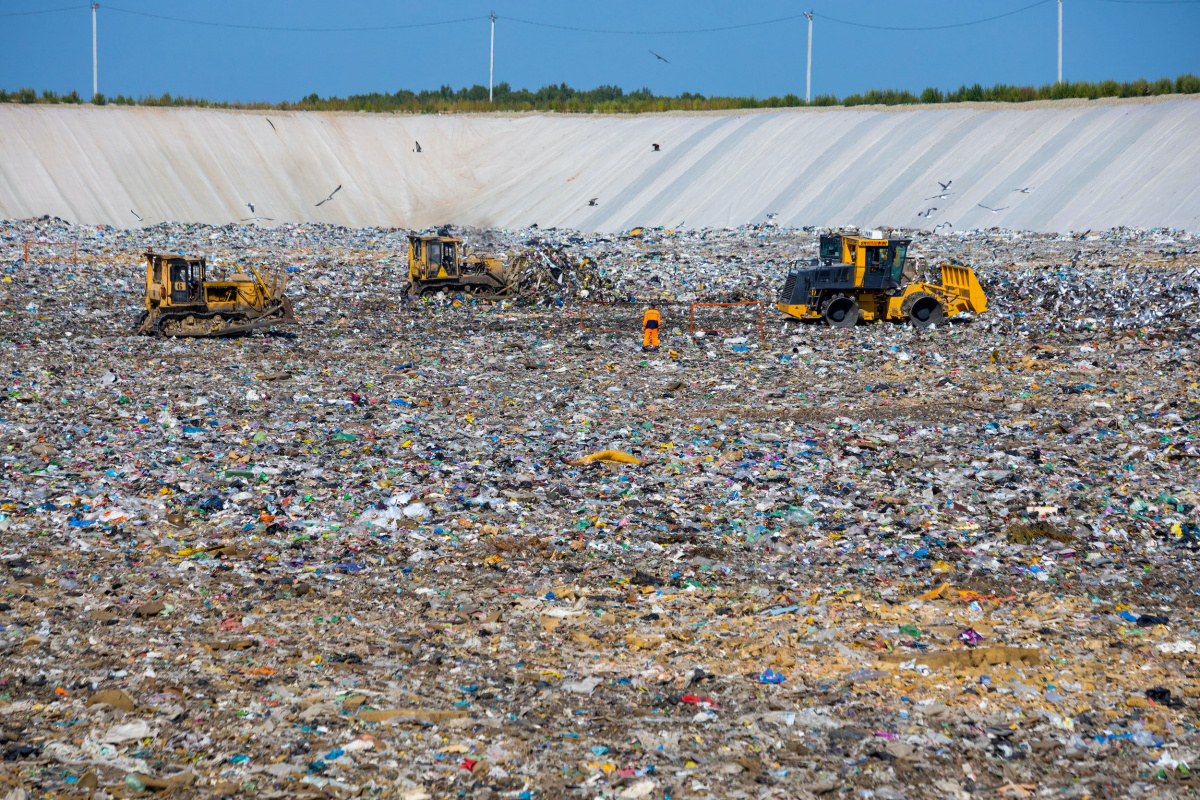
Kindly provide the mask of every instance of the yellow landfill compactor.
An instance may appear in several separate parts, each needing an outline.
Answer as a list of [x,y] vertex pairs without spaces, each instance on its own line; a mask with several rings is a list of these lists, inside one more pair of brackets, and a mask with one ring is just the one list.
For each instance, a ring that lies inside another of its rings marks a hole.
[[820,258],[793,267],[788,274],[778,300],[778,308],[785,314],[806,321],[822,321],[831,327],[851,327],[861,321],[884,320],[909,323],[916,327],[926,327],[964,311],[983,312],[987,306],[986,297],[971,268],[948,263],[941,264],[941,284],[918,280],[908,249],[912,239],[833,234],[820,236]]
[[145,309],[135,324],[135,333],[164,337],[217,337],[243,333],[256,329],[295,322],[291,301],[284,294],[288,274],[282,270],[268,271],[266,281],[252,265],[253,276],[239,273],[217,281],[208,281],[206,257],[148,251],[144,253],[146,262]]

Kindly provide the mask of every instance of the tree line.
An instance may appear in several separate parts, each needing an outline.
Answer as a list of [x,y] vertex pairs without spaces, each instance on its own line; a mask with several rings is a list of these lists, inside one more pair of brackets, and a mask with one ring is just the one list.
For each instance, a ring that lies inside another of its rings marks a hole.
[[604,85],[586,91],[562,83],[537,89],[513,89],[506,81],[495,85],[491,101],[486,86],[478,85],[456,89],[445,85],[436,90],[382,92],[323,98],[314,93],[295,101],[274,103],[217,101],[169,94],[158,96],[97,95],[85,100],[76,90],[66,94],[22,88],[12,91],[0,89],[0,103],[33,104],[76,104],[196,107],[209,108],[426,113],[542,111],[572,113],[629,113],[675,111],[699,111],[816,106],[915,105],[966,102],[1018,103],[1039,100],[1090,99],[1200,93],[1200,77],[1189,73],[1173,79],[1089,82],[1083,81],[1046,84],[1040,87],[999,84],[987,88],[978,83],[945,91],[930,86],[918,95],[907,90],[875,89],[838,98],[833,95],[819,95],[809,103],[792,93],[767,98],[710,96],[686,92],[676,96],[655,95],[648,87],[628,92],[616,86]]

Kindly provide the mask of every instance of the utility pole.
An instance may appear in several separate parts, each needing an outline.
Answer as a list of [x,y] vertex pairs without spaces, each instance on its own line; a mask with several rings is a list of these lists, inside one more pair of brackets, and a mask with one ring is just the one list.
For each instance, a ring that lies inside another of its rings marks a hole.
[[1062,43],[1063,11],[1062,0],[1057,0],[1058,16],[1058,50],[1057,73],[1057,83],[1063,83],[1062,58]]
[[806,103],[811,102],[811,78],[812,56],[812,41],[813,21],[814,11],[804,12],[808,22],[808,39],[807,62],[806,87]]
[[97,47],[97,10],[99,6],[98,1],[91,4],[92,15],[93,51],[93,99],[98,93]]
[[494,57],[495,22],[497,18],[493,11],[490,16],[491,22],[491,52],[489,66],[489,102],[492,102],[493,98]]

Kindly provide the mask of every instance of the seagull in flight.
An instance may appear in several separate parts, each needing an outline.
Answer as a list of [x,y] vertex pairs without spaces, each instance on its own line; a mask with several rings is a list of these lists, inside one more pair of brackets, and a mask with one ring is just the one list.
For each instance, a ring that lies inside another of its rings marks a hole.
[[241,219],[240,221],[258,221],[263,220],[270,221],[274,221],[273,218],[268,218],[256,216],[251,216],[253,217]]
[[935,225],[934,232],[937,232],[940,228],[944,227],[951,228],[953,227],[953,223],[948,221]]
[[274,125],[272,121],[268,118],[266,118],[266,120],[273,130],[276,130]]
[[1027,194],[1035,187],[1023,187],[1025,188],[1014,189],[1013,192],[1018,192],[1023,194]]
[[130,209],[130,213],[134,215],[137,219],[139,221],[143,221],[143,218],[134,211]]
[[976,204],[980,207],[990,211],[993,213],[997,213],[1001,211],[1005,210],[1009,207],[992,208],[982,204]]
[[415,141],[415,146],[412,152],[419,153],[423,152],[422,148],[419,142],[420,141]]
[[953,193],[946,192],[930,197],[926,198],[926,200],[935,199],[943,199],[948,197]]
[[323,204],[332,200],[334,196],[342,187],[341,184],[332,191],[328,197],[321,201],[316,204],[317,208]]
[[591,198],[588,202],[588,206],[597,206],[598,204],[598,198]]
[[949,186],[954,182],[951,180],[946,182],[936,181],[942,188],[943,192],[947,190]]
[[255,212],[254,206],[253,202],[246,202],[245,204],[250,210],[253,215]]
[[932,207],[923,212],[918,212],[917,217],[930,217],[931,213],[939,209],[936,207]]
[[662,56],[651,50],[650,49],[651,54],[655,56],[658,59],[664,61],[664,62],[669,64],[670,62]]

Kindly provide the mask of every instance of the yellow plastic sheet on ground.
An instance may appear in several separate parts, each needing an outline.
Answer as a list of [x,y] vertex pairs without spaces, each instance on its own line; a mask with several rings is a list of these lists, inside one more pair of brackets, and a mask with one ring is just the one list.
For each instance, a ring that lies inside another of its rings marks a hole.
[[589,455],[571,462],[571,465],[576,466],[585,465],[599,461],[603,461],[641,465],[644,461],[626,452],[615,450],[604,450]]

